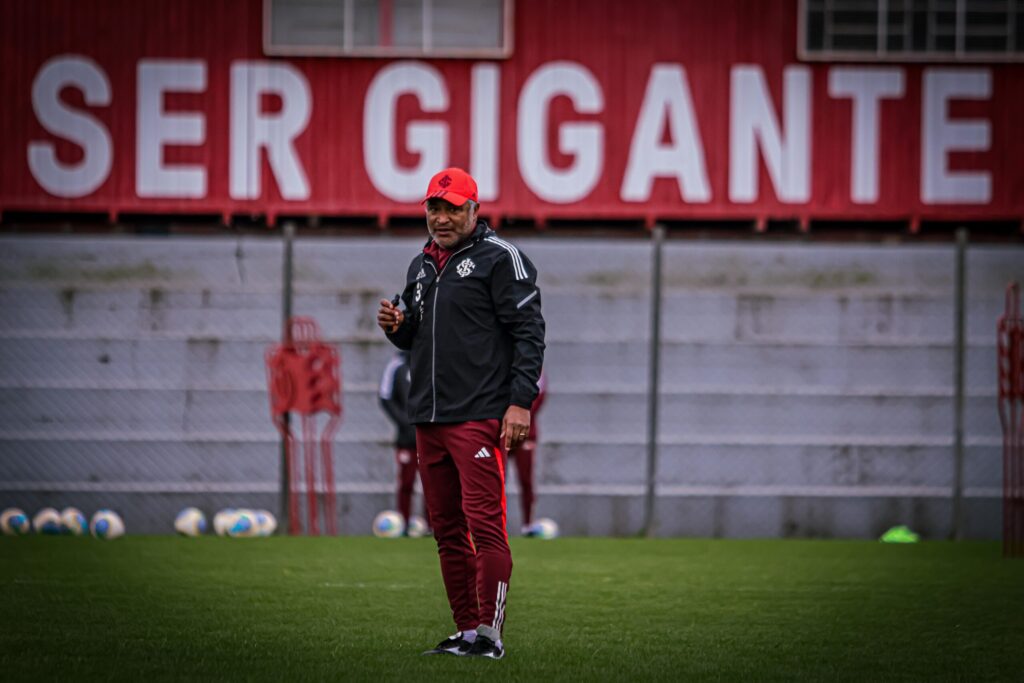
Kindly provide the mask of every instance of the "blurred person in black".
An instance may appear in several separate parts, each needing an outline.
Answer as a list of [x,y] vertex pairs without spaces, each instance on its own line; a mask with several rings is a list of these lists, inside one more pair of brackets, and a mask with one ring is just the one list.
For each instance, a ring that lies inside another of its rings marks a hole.
[[527,439],[514,448],[509,450],[509,462],[514,462],[520,491],[521,521],[521,534],[528,537],[539,536],[539,530],[533,523],[532,517],[534,504],[536,500],[533,475],[537,443],[539,437],[537,416],[545,400],[547,380],[543,370],[538,383],[538,394],[531,406],[531,420]]
[[[389,362],[382,375],[379,392],[380,404],[396,428],[395,449],[398,482],[396,496],[396,506],[405,523],[405,535],[408,535],[412,504],[412,497],[417,473],[416,440],[415,427],[410,423],[407,410],[410,381],[409,353],[400,349]],[[430,526],[429,515],[424,504],[424,517],[428,530]]]

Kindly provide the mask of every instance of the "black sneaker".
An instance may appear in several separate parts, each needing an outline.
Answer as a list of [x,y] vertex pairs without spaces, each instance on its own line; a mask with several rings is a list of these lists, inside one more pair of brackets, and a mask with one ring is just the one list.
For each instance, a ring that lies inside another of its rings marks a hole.
[[452,654],[458,656],[463,656],[467,654],[471,646],[471,644],[463,638],[463,633],[461,631],[441,641],[435,648],[421,653],[424,655],[447,654]]
[[468,656],[480,656],[495,659],[502,659],[505,653],[503,647],[488,637],[478,634],[474,642],[465,654]]

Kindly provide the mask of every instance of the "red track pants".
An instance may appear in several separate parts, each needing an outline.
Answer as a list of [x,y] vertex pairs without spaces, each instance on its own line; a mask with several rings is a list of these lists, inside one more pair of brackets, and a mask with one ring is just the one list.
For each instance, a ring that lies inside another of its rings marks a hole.
[[[398,472],[398,484],[396,494],[397,509],[407,524],[411,515],[414,487],[417,471],[416,453],[414,449],[398,448],[395,453]],[[424,521],[429,529],[431,525],[429,514],[424,504]]]
[[497,419],[462,423],[416,425],[417,447],[420,475],[439,553],[442,576],[457,630],[469,630],[483,624],[501,631],[504,622],[506,597],[512,566],[512,561],[506,529],[505,456],[499,445],[500,424]]

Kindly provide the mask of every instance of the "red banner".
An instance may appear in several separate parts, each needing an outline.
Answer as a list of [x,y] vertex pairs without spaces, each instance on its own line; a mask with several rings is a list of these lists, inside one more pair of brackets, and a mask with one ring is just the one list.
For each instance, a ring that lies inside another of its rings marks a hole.
[[493,217],[689,219],[715,218],[876,219],[1020,219],[1024,214],[1024,138],[1017,129],[1024,118],[1024,65],[803,64],[796,57],[797,3],[736,0],[677,2],[586,0],[519,0],[515,3],[513,55],[507,60],[402,60],[335,58],[267,58],[263,53],[261,0],[180,0],[165,2],[43,0],[0,5],[0,73],[4,138],[0,151],[0,211],[190,212],[224,214],[415,215],[429,176],[446,165],[464,166],[479,180],[483,212]]

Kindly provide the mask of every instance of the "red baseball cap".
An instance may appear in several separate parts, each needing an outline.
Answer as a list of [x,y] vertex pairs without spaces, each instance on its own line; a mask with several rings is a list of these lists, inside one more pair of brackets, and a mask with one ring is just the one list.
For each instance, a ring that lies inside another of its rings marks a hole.
[[440,171],[431,178],[423,203],[433,198],[441,198],[457,206],[462,206],[468,199],[478,203],[478,194],[476,182],[468,173],[459,168],[452,167]]

